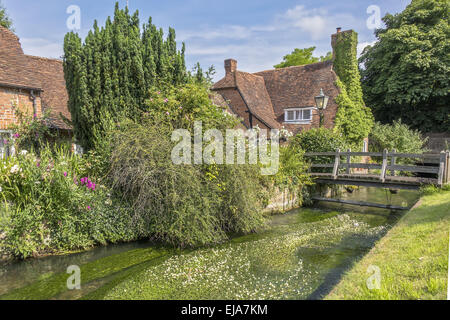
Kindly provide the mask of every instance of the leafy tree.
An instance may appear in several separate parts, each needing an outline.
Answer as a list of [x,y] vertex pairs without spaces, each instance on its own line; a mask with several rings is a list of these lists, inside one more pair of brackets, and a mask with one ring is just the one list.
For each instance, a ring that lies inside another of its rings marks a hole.
[[201,84],[209,88],[213,85],[214,81],[213,82],[213,77],[216,73],[215,67],[212,65],[209,67],[207,71],[203,71],[199,62],[197,62],[197,63],[189,74],[190,78],[190,82],[194,83]]
[[66,35],[64,45],[64,69],[67,88],[69,96],[69,109],[71,113],[75,136],[81,145],[87,150],[94,148],[100,141],[108,130],[125,118],[136,120],[145,108],[144,104],[152,87],[158,86],[183,84],[189,80],[185,65],[185,46],[178,52],[175,37],[175,30],[171,28],[165,39],[163,29],[158,29],[152,23],[151,17],[141,32],[138,11],[131,16],[127,7],[121,10],[117,2],[113,19],[108,18],[104,26],[100,29],[96,22],[83,43],[78,34],[71,32]]
[[332,53],[328,52],[326,56],[316,57],[313,56],[313,53],[316,47],[306,48],[302,49],[296,48],[292,53],[287,55],[283,57],[283,62],[274,66],[276,68],[282,68],[292,66],[299,66],[304,65],[330,60],[332,59]]
[[372,109],[377,120],[383,123],[390,123],[396,119],[401,119],[405,123],[422,131],[450,131],[450,100],[448,95],[450,88],[450,29],[449,22],[450,2],[446,0],[412,0],[411,4],[401,13],[394,15],[387,14],[383,19],[387,28],[376,30],[375,34],[379,41],[374,46],[366,48],[360,60],[363,66],[361,71],[363,88],[366,102]]
[[5,8],[0,1],[0,26],[2,26],[8,29],[13,31],[12,25],[13,25],[12,21],[8,15]]

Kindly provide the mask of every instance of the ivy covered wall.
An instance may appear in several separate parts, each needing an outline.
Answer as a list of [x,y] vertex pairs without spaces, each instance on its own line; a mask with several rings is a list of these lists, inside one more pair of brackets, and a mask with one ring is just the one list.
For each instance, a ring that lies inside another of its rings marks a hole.
[[364,138],[367,138],[374,124],[374,118],[370,109],[364,104],[363,94],[361,84],[361,79],[358,67],[357,52],[358,34],[352,30],[342,32],[333,35],[334,59],[333,66],[338,78],[336,84],[339,88],[341,92],[336,99],[336,102],[339,106],[335,121],[335,130],[341,133],[350,145],[361,146]]

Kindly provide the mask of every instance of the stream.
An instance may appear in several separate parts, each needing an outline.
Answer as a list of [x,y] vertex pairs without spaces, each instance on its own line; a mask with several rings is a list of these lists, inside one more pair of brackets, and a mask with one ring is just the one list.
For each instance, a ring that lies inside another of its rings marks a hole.
[[[176,250],[145,241],[99,247],[85,252],[61,256],[54,256],[15,262],[0,267],[0,299],[201,299],[254,300],[267,299],[320,299],[329,292],[349,268],[373,247],[374,243],[384,235],[398,220],[404,212],[331,203],[319,203],[315,207],[298,209],[271,218],[266,229],[256,234],[233,237],[231,241],[222,245],[194,250]],[[391,194],[388,190],[373,188],[360,188],[351,193],[343,193],[337,197],[344,199],[412,207],[420,196],[417,191],[400,190],[397,194]],[[81,290],[69,290],[66,285],[70,275],[66,271],[69,266],[80,267]]]

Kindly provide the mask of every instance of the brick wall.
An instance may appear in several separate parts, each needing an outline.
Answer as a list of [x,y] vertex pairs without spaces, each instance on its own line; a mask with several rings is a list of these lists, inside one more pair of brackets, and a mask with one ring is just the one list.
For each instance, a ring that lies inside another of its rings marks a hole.
[[[17,122],[16,112],[16,108],[29,115],[33,115],[33,103],[30,97],[30,91],[26,90],[0,87],[0,130],[5,130],[9,128],[12,124]],[[41,108],[41,100],[39,96],[36,96],[36,109],[38,117],[42,115]],[[38,95],[36,92],[35,95]]]

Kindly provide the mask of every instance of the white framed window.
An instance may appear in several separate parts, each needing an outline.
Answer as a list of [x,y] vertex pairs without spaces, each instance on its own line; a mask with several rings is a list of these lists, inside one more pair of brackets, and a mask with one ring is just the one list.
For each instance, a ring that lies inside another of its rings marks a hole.
[[14,155],[15,151],[14,145],[14,141],[13,136],[11,131],[4,130],[0,130],[0,159],[5,159],[9,157]]
[[296,109],[286,109],[285,112],[285,122],[290,123],[310,123],[312,120],[312,112],[313,108],[298,108]]

